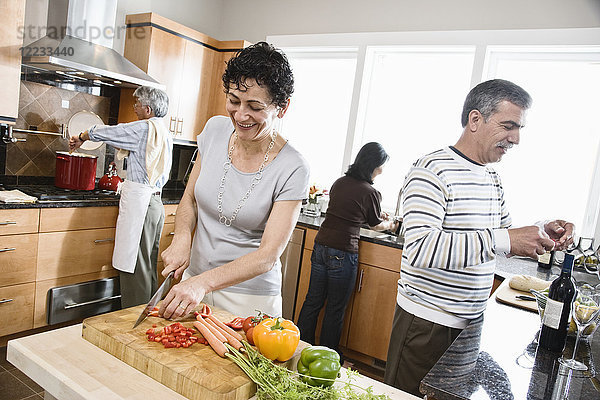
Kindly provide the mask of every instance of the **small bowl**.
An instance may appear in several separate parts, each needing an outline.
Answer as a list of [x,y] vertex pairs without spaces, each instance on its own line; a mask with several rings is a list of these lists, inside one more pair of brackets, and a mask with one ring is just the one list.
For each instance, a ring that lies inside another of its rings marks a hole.
[[[540,316],[540,321],[542,321],[544,312],[548,298],[546,293],[538,291],[531,289],[530,292],[536,299],[538,309],[538,313]],[[591,323],[588,327],[586,327],[582,333],[581,337],[584,338],[591,336],[596,330],[599,324],[599,320]],[[577,326],[575,322],[571,316],[568,332],[568,336],[577,336]]]

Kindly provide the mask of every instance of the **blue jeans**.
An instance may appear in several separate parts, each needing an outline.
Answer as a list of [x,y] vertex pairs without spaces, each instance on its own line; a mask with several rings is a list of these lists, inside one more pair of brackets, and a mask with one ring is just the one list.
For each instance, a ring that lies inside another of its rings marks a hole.
[[357,273],[358,253],[350,253],[325,246],[315,243],[311,259],[311,272],[309,288],[299,316],[298,324],[301,334],[301,339],[315,345],[315,332],[318,316],[326,300],[327,304],[325,310],[319,344],[334,349],[339,352],[338,348],[342,329],[345,310],[355,285]]

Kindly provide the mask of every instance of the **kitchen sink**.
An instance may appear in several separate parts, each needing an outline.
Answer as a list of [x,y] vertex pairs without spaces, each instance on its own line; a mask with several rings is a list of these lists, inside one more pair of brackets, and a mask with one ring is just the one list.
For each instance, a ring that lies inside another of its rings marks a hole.
[[383,239],[396,240],[397,237],[388,233],[373,230],[364,228],[360,228],[360,235],[366,237],[377,239]]

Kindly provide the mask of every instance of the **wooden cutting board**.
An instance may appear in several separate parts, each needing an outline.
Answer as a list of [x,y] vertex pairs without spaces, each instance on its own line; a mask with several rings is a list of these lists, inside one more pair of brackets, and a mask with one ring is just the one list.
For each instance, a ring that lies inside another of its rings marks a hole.
[[[196,344],[188,348],[173,348],[165,349],[162,344],[147,341],[146,331],[154,324],[159,329],[174,322],[155,317],[149,317],[134,329],[132,327],[145,305],[130,308],[88,318],[83,321],[83,338],[126,363],[158,381],[189,399],[236,399],[248,399],[256,393],[256,386],[237,365],[227,358],[221,358],[208,345]],[[213,307],[213,314],[223,322],[231,321],[235,317],[226,311]],[[301,341],[293,358],[285,363],[290,369],[294,369],[302,349],[309,345]],[[180,321],[187,327],[192,328],[194,319],[190,316]]]
[[509,286],[509,279],[505,279],[495,292],[496,298],[498,302],[510,305],[516,307],[535,312],[538,313],[537,302],[535,301],[530,301],[522,300],[515,297],[521,295],[529,296],[534,297],[531,293],[522,291],[515,290]]

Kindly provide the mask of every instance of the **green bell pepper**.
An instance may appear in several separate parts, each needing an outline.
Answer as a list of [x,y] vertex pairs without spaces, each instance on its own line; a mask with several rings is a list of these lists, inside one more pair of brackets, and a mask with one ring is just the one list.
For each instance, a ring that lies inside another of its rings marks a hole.
[[[305,376],[301,376],[302,380],[312,386],[331,386],[339,375],[340,365],[340,359],[339,355],[336,351],[324,346],[310,346],[302,350],[300,358],[297,365],[298,372]],[[324,379],[317,379],[319,378],[326,378]]]

